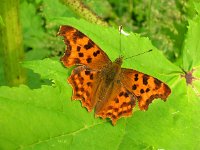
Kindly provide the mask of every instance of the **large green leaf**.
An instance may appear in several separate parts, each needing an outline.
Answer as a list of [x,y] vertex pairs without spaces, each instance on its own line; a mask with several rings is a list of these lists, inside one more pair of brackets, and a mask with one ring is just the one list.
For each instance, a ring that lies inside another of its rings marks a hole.
[[[153,52],[144,54],[125,61],[123,67],[135,69],[154,76],[168,83],[172,89],[172,94],[166,102],[159,100],[155,100],[150,106],[147,112],[137,111],[129,118],[123,118],[118,121],[116,126],[112,126],[110,120],[104,120],[94,117],[94,113],[89,113],[82,107],[80,101],[71,101],[72,91],[66,80],[70,73],[71,69],[64,68],[58,60],[47,59],[38,61],[26,62],[24,65],[45,78],[53,80],[52,86],[43,86],[39,89],[32,90],[25,86],[15,87],[16,88],[2,87],[0,89],[0,149],[93,149],[112,149],[110,150],[122,149],[199,149],[200,133],[199,121],[200,113],[199,107],[200,103],[199,99],[192,87],[187,85],[184,77],[181,76],[181,70],[176,66],[172,64],[154,47],[148,39],[132,33],[128,36],[121,36],[123,56],[128,57],[148,50],[153,48]],[[120,54],[119,45],[119,34],[116,29],[97,26],[82,20],[68,19],[61,18],[54,21],[60,24],[65,24],[74,26],[87,35],[105,51],[113,61]]]

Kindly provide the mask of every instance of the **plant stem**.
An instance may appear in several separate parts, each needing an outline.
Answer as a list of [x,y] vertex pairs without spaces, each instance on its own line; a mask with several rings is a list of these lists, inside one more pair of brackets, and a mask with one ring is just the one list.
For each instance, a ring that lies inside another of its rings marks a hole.
[[77,15],[93,23],[94,23],[105,26],[109,25],[98,16],[88,8],[79,0],[61,0],[59,1],[66,5],[70,7]]
[[4,72],[6,83],[10,86],[15,86],[25,82],[26,78],[25,74],[25,70],[21,67],[20,62],[23,60],[24,56],[23,45],[23,41],[20,23],[19,20],[19,0],[0,0],[1,5],[0,6],[0,14],[4,23],[0,25],[0,50],[2,51],[3,57]]

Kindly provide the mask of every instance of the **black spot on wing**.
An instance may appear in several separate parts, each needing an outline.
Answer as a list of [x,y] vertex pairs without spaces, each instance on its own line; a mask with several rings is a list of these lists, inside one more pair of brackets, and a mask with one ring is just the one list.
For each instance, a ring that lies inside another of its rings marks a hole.
[[96,57],[97,55],[97,53],[95,52],[93,52],[93,56]]
[[143,76],[143,84],[145,85],[149,84],[148,83],[149,76],[145,74]]
[[134,84],[132,87],[132,90],[136,90],[137,88],[138,87]]
[[88,70],[86,70],[85,73],[85,75],[90,75],[90,71]]
[[82,39],[85,35],[79,31],[77,29],[75,33],[74,31],[73,37],[80,38]]
[[137,81],[138,81],[138,74],[135,74],[135,76],[134,80]]
[[94,45],[93,41],[89,40],[87,41],[89,42],[85,45],[84,46],[85,49],[88,50],[94,46]]
[[144,89],[141,89],[140,92],[142,95],[144,93]]
[[100,55],[100,51],[98,50],[95,52],[93,52],[93,56],[96,57],[99,53]]
[[77,46],[77,51],[79,52],[81,48],[80,46]]
[[148,88],[147,87],[146,92],[149,92],[151,90]]
[[129,97],[129,95],[126,91],[124,94],[125,97]]
[[86,59],[87,63],[91,63],[92,62],[92,58],[88,58]]
[[84,54],[82,53],[78,53],[79,57],[84,57]]
[[161,86],[161,84],[162,82],[155,78],[154,77],[154,82],[156,86],[155,89],[159,89]]

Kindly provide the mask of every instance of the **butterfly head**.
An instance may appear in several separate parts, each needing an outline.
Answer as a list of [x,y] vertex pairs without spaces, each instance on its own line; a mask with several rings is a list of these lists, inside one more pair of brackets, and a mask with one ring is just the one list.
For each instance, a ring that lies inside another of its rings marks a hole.
[[115,63],[120,66],[122,65],[123,60],[123,56],[121,56],[117,58],[114,62]]

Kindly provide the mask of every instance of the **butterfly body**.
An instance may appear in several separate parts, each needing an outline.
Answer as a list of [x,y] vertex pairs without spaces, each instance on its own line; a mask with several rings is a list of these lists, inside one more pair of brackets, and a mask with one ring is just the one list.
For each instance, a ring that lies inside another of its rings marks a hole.
[[135,70],[123,68],[121,67],[123,59],[123,57],[119,57],[113,62],[108,58],[107,54],[90,39],[85,35],[76,29],[72,27],[68,26],[61,26],[58,35],[64,36],[64,40],[67,45],[67,49],[64,55],[61,60],[65,66],[69,67],[75,65],[77,66],[72,72],[71,76],[68,79],[69,85],[70,83],[73,89],[73,94],[72,99],[81,100],[82,106],[87,108],[88,111],[95,109],[95,115],[104,118],[111,118],[113,125],[121,117],[126,117],[132,115],[132,110],[135,106],[137,100],[140,110],[147,110],[150,103],[156,98],[160,98],[165,100],[171,92],[170,88],[166,84],[155,78],[143,73],[139,72]]
[[121,67],[122,63],[121,63],[122,61],[121,59],[121,62],[118,62],[118,58],[119,59],[118,57],[114,62],[110,63],[103,68],[101,70],[100,76],[104,78],[103,80],[105,80],[105,84],[110,84],[110,82],[115,82],[113,81],[119,80],[119,76],[121,72]]
[[[119,85],[121,84],[120,79],[121,67],[122,61],[120,57],[120,59],[121,61],[115,61],[110,63],[104,67],[100,70],[99,69],[95,85],[97,85],[94,95],[94,101],[96,101],[96,114],[98,114],[98,110],[102,110],[101,109],[103,106],[104,103],[105,105],[110,98],[111,100],[112,93],[116,92],[114,91],[113,91],[115,86],[118,84]],[[116,60],[118,60],[117,58]]]

